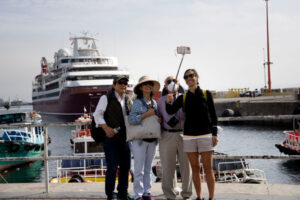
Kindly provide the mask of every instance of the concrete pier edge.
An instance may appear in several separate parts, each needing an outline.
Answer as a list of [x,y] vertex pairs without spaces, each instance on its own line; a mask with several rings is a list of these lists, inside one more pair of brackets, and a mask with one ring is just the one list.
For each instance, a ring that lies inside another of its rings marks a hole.
[[[44,183],[16,183],[12,184],[0,184],[0,199],[106,199],[106,196],[104,192],[104,183],[79,183],[57,184],[50,184],[49,193],[45,193],[46,189]],[[275,200],[300,200],[300,185],[269,184],[242,184],[216,183],[215,196],[217,200],[247,200],[252,200],[257,199],[266,200],[270,199]],[[161,183],[153,183],[152,192],[156,200],[165,199],[165,198],[161,189]],[[202,184],[203,197],[208,199],[208,191],[205,183]],[[133,195],[133,186],[131,182],[129,185],[129,193]],[[197,198],[193,187],[193,199]],[[182,199],[182,196],[177,196],[177,199]]]

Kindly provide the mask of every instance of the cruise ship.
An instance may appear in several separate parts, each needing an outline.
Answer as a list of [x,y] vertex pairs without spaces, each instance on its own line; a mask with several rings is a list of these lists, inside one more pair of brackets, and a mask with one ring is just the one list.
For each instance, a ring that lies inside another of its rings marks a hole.
[[96,40],[93,36],[82,35],[84,36],[70,38],[73,49],[73,53],[68,49],[59,49],[54,55],[54,62],[49,63],[44,56],[41,60],[41,73],[36,76],[33,82],[32,95],[33,109],[43,114],[64,115],[74,116],[81,115],[85,111],[89,113],[94,111],[101,95],[105,94],[110,90],[111,90],[113,79],[116,75],[125,75],[129,77],[129,72],[124,70],[119,69],[117,58],[102,56],[96,46]]

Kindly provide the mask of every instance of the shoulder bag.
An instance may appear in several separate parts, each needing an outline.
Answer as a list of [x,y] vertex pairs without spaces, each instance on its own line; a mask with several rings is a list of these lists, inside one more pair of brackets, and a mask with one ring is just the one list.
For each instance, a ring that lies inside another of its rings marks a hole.
[[[137,125],[131,125],[128,120],[128,116],[126,116],[125,120],[127,141],[130,141],[136,139],[141,139],[160,138],[161,136],[161,130],[160,125],[158,122],[158,117],[155,115],[151,115],[153,116],[148,117],[143,120],[142,119],[142,123]],[[148,107],[142,99],[143,104],[149,109],[149,105]]]

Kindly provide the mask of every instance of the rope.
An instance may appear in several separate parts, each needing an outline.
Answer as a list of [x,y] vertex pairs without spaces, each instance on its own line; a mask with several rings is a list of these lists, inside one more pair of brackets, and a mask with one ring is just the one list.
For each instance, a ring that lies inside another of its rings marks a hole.
[[0,177],[4,180],[7,185],[8,183],[4,177],[0,174]]

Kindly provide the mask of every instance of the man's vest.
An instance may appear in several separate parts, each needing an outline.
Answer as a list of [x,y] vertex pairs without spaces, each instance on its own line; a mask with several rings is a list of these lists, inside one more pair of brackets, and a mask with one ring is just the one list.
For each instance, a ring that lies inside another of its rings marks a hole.
[[[120,129],[116,135],[112,138],[117,142],[124,143],[126,142],[126,130],[124,118],[122,108],[120,103],[116,97],[115,96],[115,91],[112,91],[107,94],[107,102],[108,102],[105,113],[104,114],[104,118],[106,122],[107,125],[112,128],[116,128],[120,127]],[[129,98],[127,94],[125,94],[125,105],[126,113],[128,116],[129,112],[130,102]]]

